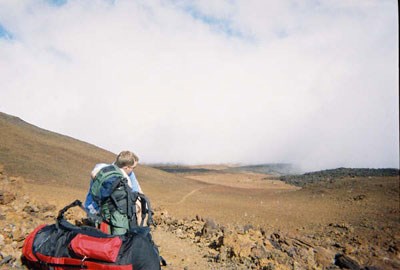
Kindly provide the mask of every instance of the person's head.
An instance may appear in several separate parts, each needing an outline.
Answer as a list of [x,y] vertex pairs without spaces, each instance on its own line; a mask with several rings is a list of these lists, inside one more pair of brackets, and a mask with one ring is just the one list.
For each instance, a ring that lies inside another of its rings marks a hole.
[[118,155],[115,162],[115,165],[122,169],[129,175],[137,165],[139,161],[139,159],[137,155],[130,151],[123,151],[118,154]]

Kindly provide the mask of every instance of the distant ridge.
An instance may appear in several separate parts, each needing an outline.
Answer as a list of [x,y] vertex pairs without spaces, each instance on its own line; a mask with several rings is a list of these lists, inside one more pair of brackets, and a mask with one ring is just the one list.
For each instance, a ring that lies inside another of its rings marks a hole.
[[272,163],[270,164],[261,164],[241,166],[236,165],[234,166],[228,166],[224,169],[218,169],[202,168],[198,166],[190,166],[173,164],[169,165],[170,164],[150,165],[153,167],[167,172],[174,173],[230,173],[249,172],[265,174],[278,176],[283,175],[297,174],[301,171],[291,164],[285,163]]
[[285,175],[296,174],[301,173],[300,170],[293,165],[288,163],[269,163],[265,164],[262,164],[250,165],[235,167],[227,169],[226,170],[226,171],[231,172],[240,172],[244,171],[258,173],[274,175],[278,176],[281,175]]
[[281,176],[279,179],[293,185],[300,186],[304,186],[308,184],[315,183],[319,181],[328,181],[339,178],[352,177],[376,177],[399,176],[400,172],[399,169],[391,168],[382,168],[378,169],[368,168],[345,168],[341,167],[336,169],[323,170],[319,171],[306,173],[301,175],[289,175]]
[[193,168],[185,166],[177,165],[149,165],[152,167],[166,172],[173,173],[208,173],[212,172],[214,173],[218,173],[218,170],[209,169],[201,168]]

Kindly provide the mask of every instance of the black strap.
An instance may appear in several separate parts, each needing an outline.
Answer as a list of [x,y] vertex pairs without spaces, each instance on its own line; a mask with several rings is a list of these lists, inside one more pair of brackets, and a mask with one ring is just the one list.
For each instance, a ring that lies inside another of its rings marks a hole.
[[140,199],[141,205],[141,216],[142,218],[140,226],[144,226],[143,225],[147,214],[147,226],[154,225],[153,219],[152,216],[153,212],[151,208],[150,202],[146,196],[142,193],[138,193],[138,198]]
[[86,213],[88,218],[91,220],[99,223],[104,222],[110,225],[110,223],[100,215],[98,214],[93,214],[91,213],[85,208],[80,200],[76,200],[62,209],[61,209],[57,217],[57,226],[61,223],[64,225],[69,222],[65,220],[64,214],[71,208],[78,206]]
[[83,207],[81,200],[76,200],[62,209],[61,209],[58,214],[57,219],[58,220],[64,219],[64,215],[70,208],[78,206],[84,211],[87,213],[89,212]]
[[159,258],[160,258],[160,262],[162,266],[167,266],[167,263],[165,259],[160,255]]
[[92,216],[93,218],[98,220],[99,222],[104,221],[100,216],[97,216],[92,214],[84,208],[81,201],[79,200],[75,200],[75,201],[60,210],[56,220],[56,224],[55,224],[58,229],[62,228],[77,232],[78,233],[82,233],[96,237],[111,237],[111,235],[107,234],[104,233],[94,227],[86,226],[79,227],[79,226],[74,225],[65,219],[64,215],[70,208],[78,206],[84,211],[86,212],[88,216]]

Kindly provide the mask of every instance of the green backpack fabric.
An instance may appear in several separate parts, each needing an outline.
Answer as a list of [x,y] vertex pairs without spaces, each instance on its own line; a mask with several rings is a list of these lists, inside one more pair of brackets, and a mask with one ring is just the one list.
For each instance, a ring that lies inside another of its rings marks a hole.
[[94,200],[100,207],[100,216],[109,223],[112,234],[119,235],[123,234],[129,230],[136,223],[135,202],[136,198],[134,198],[130,188],[127,183],[128,180],[126,178],[118,167],[114,165],[110,165],[103,168],[98,172],[93,180],[90,191]]
[[90,191],[94,200],[99,203],[103,202],[109,198],[118,185],[120,185],[122,180],[126,179],[121,171],[117,166],[113,165],[109,165],[101,169],[96,175],[91,186]]

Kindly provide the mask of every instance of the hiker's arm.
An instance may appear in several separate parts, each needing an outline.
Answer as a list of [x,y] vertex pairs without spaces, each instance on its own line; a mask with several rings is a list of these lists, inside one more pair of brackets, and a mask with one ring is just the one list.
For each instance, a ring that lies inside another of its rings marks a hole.
[[134,173],[135,172],[132,172],[129,177],[130,177],[131,182],[132,186],[132,191],[136,192],[143,193],[140,185]]

